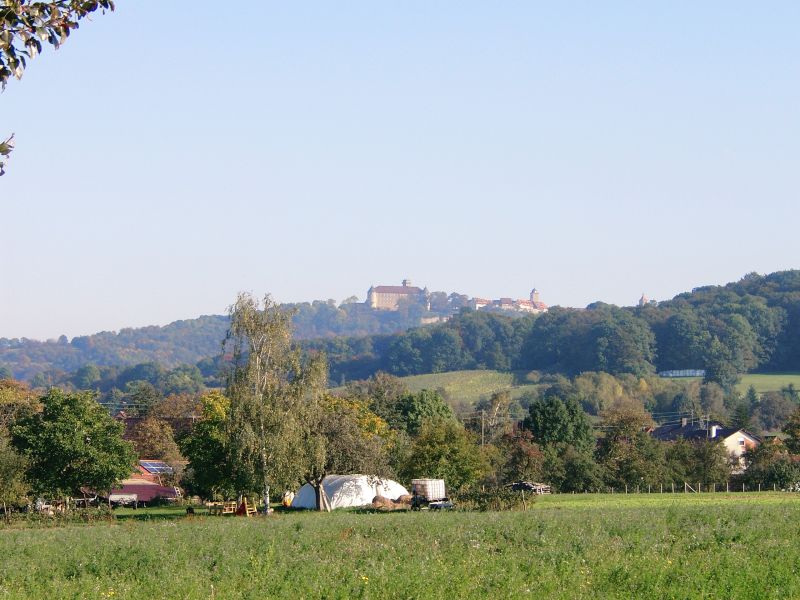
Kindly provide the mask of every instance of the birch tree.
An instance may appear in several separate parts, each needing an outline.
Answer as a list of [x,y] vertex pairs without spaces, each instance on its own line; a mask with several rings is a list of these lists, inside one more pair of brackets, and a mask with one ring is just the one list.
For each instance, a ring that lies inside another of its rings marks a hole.
[[228,376],[226,395],[231,401],[227,420],[226,458],[233,486],[240,494],[263,494],[265,506],[269,508],[269,494],[272,486],[293,487],[302,480],[306,470],[307,458],[304,443],[309,438],[304,428],[308,420],[307,415],[326,382],[326,363],[322,356],[303,357],[292,339],[292,311],[282,309],[268,294],[261,303],[250,294],[240,294],[230,311],[230,327],[224,349],[234,364]]

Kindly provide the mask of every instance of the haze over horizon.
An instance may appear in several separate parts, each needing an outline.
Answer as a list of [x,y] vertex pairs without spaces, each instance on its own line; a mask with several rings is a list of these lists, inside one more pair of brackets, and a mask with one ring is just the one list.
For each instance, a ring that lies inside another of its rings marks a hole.
[[325,5],[243,4],[228,14],[212,3],[119,1],[116,12],[86,20],[57,53],[47,49],[0,97],[4,112],[0,138],[14,131],[17,145],[0,185],[4,245],[0,257],[0,337],[45,339],[155,324],[223,312],[239,291],[270,292],[281,303],[364,295],[371,284],[398,284],[404,277],[432,290],[524,298],[535,285],[549,305],[584,306],[596,300],[631,306],[642,293],[660,301],[696,287],[734,282],[749,272],[766,273],[799,267],[800,243],[795,219],[800,169],[800,40],[794,31],[800,12],[797,3],[777,2],[767,9],[742,2],[654,6],[623,5],[537,6],[519,1],[493,7],[479,2]]

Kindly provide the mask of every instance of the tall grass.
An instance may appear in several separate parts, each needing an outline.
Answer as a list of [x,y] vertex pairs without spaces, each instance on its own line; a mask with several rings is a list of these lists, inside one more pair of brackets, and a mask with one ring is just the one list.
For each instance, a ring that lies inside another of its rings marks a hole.
[[121,521],[111,524],[0,531],[0,598],[264,598],[481,598],[488,597],[591,598],[800,597],[800,502],[795,494],[608,495],[557,496],[540,499],[526,512],[359,514],[338,511],[332,514],[290,513],[268,518],[193,517],[176,520]]

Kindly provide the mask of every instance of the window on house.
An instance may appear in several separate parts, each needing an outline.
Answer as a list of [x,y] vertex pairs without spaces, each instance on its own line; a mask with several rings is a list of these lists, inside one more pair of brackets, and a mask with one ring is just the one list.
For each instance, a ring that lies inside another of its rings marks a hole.
[[744,438],[740,438],[738,439],[738,443],[740,446],[744,446],[745,444],[745,440]]

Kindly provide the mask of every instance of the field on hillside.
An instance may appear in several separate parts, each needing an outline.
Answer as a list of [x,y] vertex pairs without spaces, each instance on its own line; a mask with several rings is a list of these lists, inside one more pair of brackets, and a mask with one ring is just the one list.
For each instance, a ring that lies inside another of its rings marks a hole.
[[518,382],[516,374],[489,370],[468,370],[424,375],[408,376],[401,378],[403,382],[410,390],[415,392],[424,389],[444,389],[450,399],[454,405],[466,405],[471,406],[484,397],[488,398],[493,392],[509,390],[514,398],[521,396],[526,391],[535,389],[537,385]]
[[794,374],[749,374],[743,375],[740,383],[737,387],[742,393],[746,393],[747,389],[752,385],[759,393],[770,391],[778,391],[791,383],[800,391],[800,374],[792,373]]
[[784,493],[684,495],[567,495],[542,498],[527,512],[485,513],[287,513],[268,518],[194,517],[171,520],[133,521],[48,529],[0,529],[0,596],[7,598],[270,598],[281,597],[314,598],[599,598],[799,597],[800,589],[800,496]]
[[[402,380],[412,392],[424,389],[444,389],[455,406],[471,406],[481,398],[488,397],[495,391],[509,390],[515,399],[527,391],[535,389],[538,385],[520,382],[521,374],[485,370],[471,370],[402,377]],[[752,384],[759,393],[769,391],[778,391],[792,382],[800,391],[800,374],[745,374],[737,388],[744,394]]]

